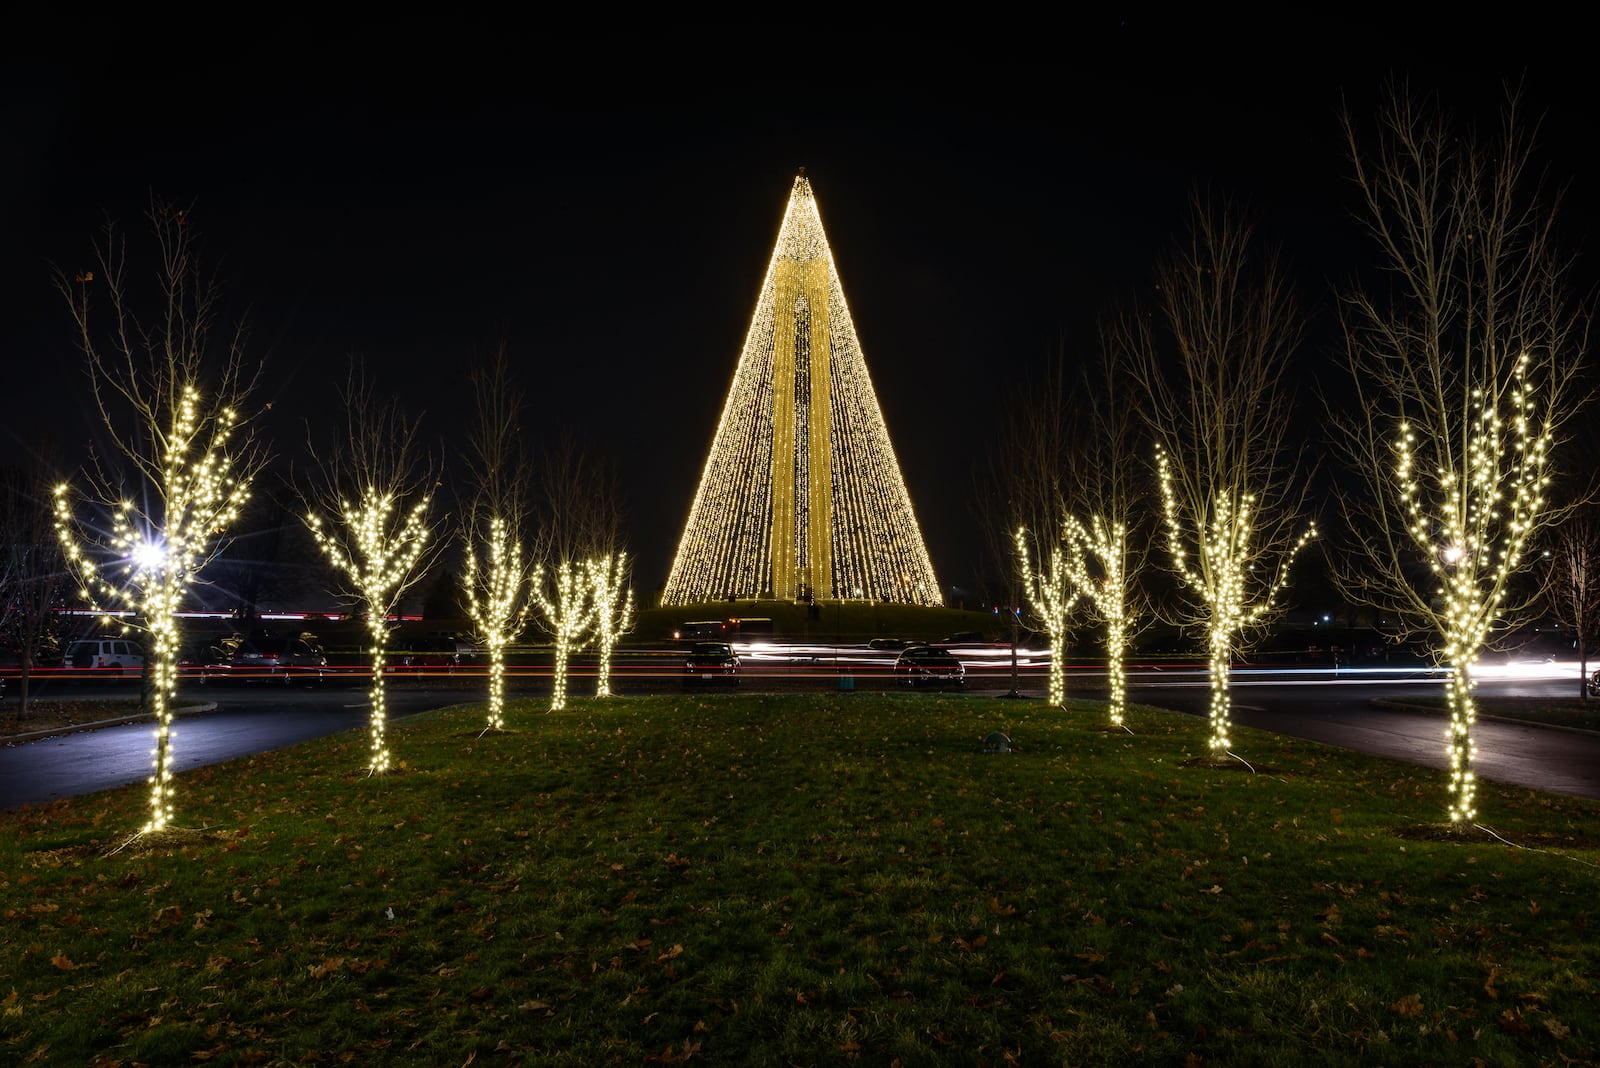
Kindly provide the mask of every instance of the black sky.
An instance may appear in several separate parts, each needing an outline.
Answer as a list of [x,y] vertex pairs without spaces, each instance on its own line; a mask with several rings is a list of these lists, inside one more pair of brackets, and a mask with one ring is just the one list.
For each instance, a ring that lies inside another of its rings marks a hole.
[[[1506,78],[1523,80],[1555,176],[1566,182],[1575,237],[1597,216],[1596,173],[1587,151],[1593,95],[1577,76],[1512,55],[1469,64],[1399,49],[1342,47],[1369,38],[1360,27],[1306,23],[1292,36],[1329,47],[1229,55],[1189,47],[1170,29],[1112,20],[1015,51],[988,41],[861,42],[849,53],[718,47],[714,34],[698,42],[509,41],[449,55],[420,49],[428,26],[410,26],[409,48],[264,45],[176,63],[135,62],[105,43],[67,60],[11,54],[4,65],[0,194],[0,357],[8,392],[0,458],[15,461],[52,436],[70,456],[89,431],[82,363],[49,268],[78,269],[108,215],[135,234],[150,194],[193,203],[195,223],[268,368],[272,434],[286,456],[301,448],[301,419],[328,416],[347,360],[361,356],[458,462],[471,394],[466,372],[504,340],[530,396],[529,440],[546,443],[564,428],[618,468],[643,592],[664,582],[797,169],[810,176],[862,345],[941,583],[969,590],[980,581],[981,542],[967,504],[973,468],[993,445],[1009,388],[1058,350],[1084,351],[1097,318],[1148,292],[1152,262],[1182,226],[1188,194],[1200,186],[1250,204],[1315,303],[1362,262],[1336,120],[1341,99],[1365,120],[1386,77],[1401,73],[1460,112],[1491,119]],[[1310,374],[1330,358],[1314,347],[1304,357]]]

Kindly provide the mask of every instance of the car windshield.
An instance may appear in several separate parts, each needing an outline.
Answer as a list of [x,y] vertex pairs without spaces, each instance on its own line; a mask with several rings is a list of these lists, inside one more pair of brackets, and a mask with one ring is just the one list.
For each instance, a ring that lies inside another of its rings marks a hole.
[[692,652],[696,655],[729,655],[731,651],[729,645],[714,643],[701,643],[694,646]]

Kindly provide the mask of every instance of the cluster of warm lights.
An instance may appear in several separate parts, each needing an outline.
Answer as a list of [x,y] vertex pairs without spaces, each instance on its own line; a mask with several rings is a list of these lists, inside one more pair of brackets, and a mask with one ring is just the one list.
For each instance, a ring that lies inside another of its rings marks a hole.
[[1050,546],[1047,565],[1045,554],[1041,549],[1041,568],[1037,571],[1031,564],[1026,530],[1019,528],[1013,536],[1023,577],[1025,591],[1037,614],[1043,622],[1043,628],[1050,642],[1047,691],[1049,704],[1060,706],[1065,702],[1064,659],[1070,614],[1077,597],[1068,564],[1060,544]]
[[1402,423],[1394,446],[1397,456],[1395,475],[1409,531],[1441,584],[1443,655],[1452,670],[1446,689],[1451,719],[1449,730],[1449,820],[1457,826],[1476,818],[1473,727],[1477,714],[1472,697],[1472,667],[1501,609],[1507,584],[1523,556],[1536,514],[1543,508],[1552,432],[1534,418],[1534,391],[1525,379],[1530,358],[1524,353],[1515,366],[1505,416],[1490,393],[1477,388],[1470,397],[1475,413],[1468,430],[1463,466],[1440,462],[1430,474],[1420,473],[1419,437],[1409,423]]
[[488,661],[488,729],[499,730],[504,728],[504,667],[506,648],[523,632],[530,606],[528,596],[529,570],[522,557],[521,546],[504,518],[495,515],[489,522],[481,560],[475,548],[471,553],[465,590],[468,615],[485,650]]
[[404,513],[394,495],[369,486],[356,501],[341,501],[337,522],[326,522],[314,512],[306,517],[310,532],[336,569],[344,573],[366,610],[370,640],[372,687],[370,691],[370,774],[387,772],[391,760],[386,739],[386,651],[389,634],[387,619],[396,597],[413,578],[413,571],[432,533],[428,518],[430,499],[425,496]]
[[1287,583],[1289,568],[1296,554],[1317,535],[1314,523],[1280,557],[1274,580],[1263,588],[1256,576],[1256,564],[1262,553],[1272,548],[1257,545],[1253,495],[1235,487],[1213,492],[1206,515],[1194,517],[1196,548],[1194,561],[1185,546],[1184,530],[1170,460],[1165,450],[1158,450],[1158,470],[1170,553],[1175,571],[1204,604],[1207,613],[1210,695],[1208,744],[1213,754],[1227,753],[1231,746],[1231,721],[1229,679],[1235,643],[1243,631],[1274,609],[1274,601]]
[[[178,653],[181,641],[178,619],[189,585],[214,552],[220,533],[234,522],[248,494],[248,485],[232,476],[233,460],[227,448],[239,420],[229,406],[205,414],[198,390],[189,385],[182,392],[164,439],[159,471],[153,477],[162,514],[153,515],[132,502],[123,501],[112,511],[110,533],[100,542],[84,547],[77,532],[65,483],[54,492],[57,533],[70,567],[82,580],[84,597],[95,604],[101,596],[133,611],[150,637],[151,708],[156,722],[149,819],[142,830],[153,833],[169,826],[173,817],[172,701],[176,693]],[[102,569],[95,556],[118,560],[117,566]]]
[[611,697],[609,682],[613,651],[619,639],[631,629],[634,619],[634,607],[631,587],[628,583],[629,563],[625,552],[615,552],[591,559],[586,566],[593,620],[595,644],[598,658],[596,697]]
[[[1087,528],[1076,516],[1067,518],[1062,536],[1068,548],[1065,558],[1070,580],[1090,601],[1106,628],[1106,655],[1109,696],[1108,715],[1112,726],[1123,726],[1126,709],[1126,681],[1124,661],[1132,621],[1129,617],[1126,560],[1126,526],[1095,514]],[[1090,574],[1088,563],[1091,559],[1098,562],[1098,578]]]
[[[735,597],[790,596],[783,577],[797,572],[817,596],[851,596],[936,606],[943,601],[855,332],[808,180],[797,177],[756,308],[663,595],[664,604],[692,604]],[[793,410],[777,411],[779,397],[793,398]],[[827,371],[812,389],[813,362]]]

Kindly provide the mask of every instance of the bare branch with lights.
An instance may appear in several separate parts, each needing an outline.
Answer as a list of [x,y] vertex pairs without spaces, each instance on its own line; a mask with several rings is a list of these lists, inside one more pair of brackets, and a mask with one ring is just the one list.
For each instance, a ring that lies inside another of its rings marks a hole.
[[302,492],[310,534],[334,569],[337,591],[367,623],[371,667],[369,734],[370,774],[384,774],[392,764],[387,742],[386,654],[392,619],[406,593],[425,575],[446,545],[438,535],[444,521],[432,512],[442,461],[422,443],[418,421],[408,418],[396,398],[382,399],[359,363],[352,363],[341,395],[345,424],[330,442],[307,441],[314,468]]
[[1108,327],[1106,338],[1144,393],[1141,409],[1147,429],[1156,441],[1155,462],[1170,566],[1190,598],[1181,620],[1206,636],[1210,684],[1209,749],[1216,758],[1231,748],[1230,676],[1233,659],[1280,610],[1291,562],[1315,533],[1315,525],[1304,518],[1307,483],[1286,440],[1293,399],[1284,373],[1301,340],[1303,319],[1276,258],[1256,252],[1252,226],[1229,207],[1210,205],[1195,197],[1189,235],[1158,270],[1159,290],[1155,317],[1125,316]]
[[465,515],[466,566],[464,584],[466,608],[475,639],[484,649],[488,664],[488,731],[504,728],[504,668],[507,649],[525,630],[532,605],[532,584],[536,571],[528,540],[531,494],[522,428],[523,393],[513,382],[504,346],[490,363],[474,375],[476,418],[467,442],[475,492]]
[[552,695],[550,712],[566,708],[568,664],[596,623],[594,591],[589,563],[620,552],[621,513],[614,481],[608,468],[581,448],[569,434],[543,453],[538,499],[540,518],[540,562],[532,581],[532,594],[539,609],[534,622],[552,638]]
[[[64,482],[54,490],[56,531],[70,571],[81,580],[83,597],[97,607],[122,612],[125,622],[148,635],[147,702],[156,721],[149,817],[142,833],[166,830],[174,818],[172,703],[176,693],[182,610],[189,592],[220,552],[256,477],[266,462],[266,451],[254,438],[244,411],[260,374],[260,361],[246,361],[244,327],[221,328],[219,284],[201,271],[189,210],[154,200],[147,215],[154,236],[152,289],[146,292],[129,270],[126,236],[109,224],[95,251],[96,268],[56,274],[57,287],[68,303],[87,366],[96,413],[106,432],[107,448],[93,456],[81,491]],[[81,524],[77,508],[86,505],[96,518]]]
[[1489,635],[1522,619],[1540,603],[1536,585],[1516,581],[1530,567],[1533,539],[1562,516],[1548,494],[1562,428],[1586,399],[1582,379],[1590,314],[1569,296],[1569,262],[1555,247],[1556,199],[1533,168],[1533,136],[1510,93],[1495,134],[1456,130],[1435,104],[1392,85],[1370,134],[1346,114],[1343,124],[1363,219],[1379,253],[1386,285],[1345,295],[1342,315],[1351,399],[1329,407],[1335,442],[1347,461],[1354,487],[1339,498],[1351,544],[1335,575],[1346,598],[1378,609],[1397,635],[1423,634],[1449,674],[1448,821],[1460,829],[1476,819],[1473,668]]

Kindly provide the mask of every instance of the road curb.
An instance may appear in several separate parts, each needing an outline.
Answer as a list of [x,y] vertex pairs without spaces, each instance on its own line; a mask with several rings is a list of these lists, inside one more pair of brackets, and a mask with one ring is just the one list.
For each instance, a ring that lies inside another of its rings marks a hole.
[[[144,721],[150,718],[148,714],[136,714],[77,724],[73,726],[43,730],[7,736],[0,740],[0,744],[13,745],[113,726]],[[187,705],[175,711],[174,719],[215,711],[218,706],[214,701],[197,705]]]

